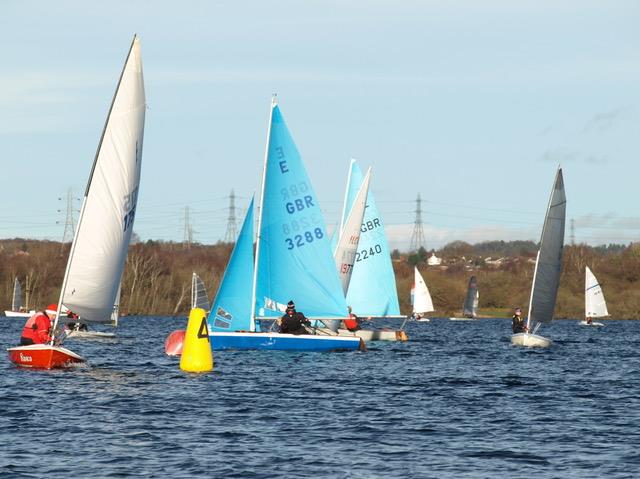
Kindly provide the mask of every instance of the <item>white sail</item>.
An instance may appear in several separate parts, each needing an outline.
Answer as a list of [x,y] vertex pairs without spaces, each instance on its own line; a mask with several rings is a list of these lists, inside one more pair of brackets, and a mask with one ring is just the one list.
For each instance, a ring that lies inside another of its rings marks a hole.
[[14,280],[14,284],[12,302],[12,311],[19,311],[22,306],[22,291],[20,283],[17,277]]
[[135,216],[140,176],[145,114],[145,96],[139,39],[134,36],[107,119],[91,172],[69,258],[61,295],[61,304],[81,317],[83,322],[110,322],[123,271]]
[[194,271],[192,274],[191,302],[191,309],[196,308],[200,308],[206,311],[210,311],[210,304],[208,298],[207,291],[203,281],[199,277]]
[[592,271],[586,266],[585,275],[585,316],[593,318],[607,316],[609,315],[603,293],[601,287]]
[[566,201],[563,179],[562,170],[559,167],[555,180],[544,222],[534,273],[527,324],[528,326],[533,323],[547,323],[552,322],[562,268],[562,257],[565,227]]
[[434,311],[432,300],[426,284],[423,278],[416,267],[414,265],[414,275],[413,302],[413,312],[421,314]]
[[334,254],[334,258],[345,296],[347,293],[354,266],[356,253],[358,246],[366,205],[371,173],[371,168],[369,168],[355,199],[351,210],[341,231]]

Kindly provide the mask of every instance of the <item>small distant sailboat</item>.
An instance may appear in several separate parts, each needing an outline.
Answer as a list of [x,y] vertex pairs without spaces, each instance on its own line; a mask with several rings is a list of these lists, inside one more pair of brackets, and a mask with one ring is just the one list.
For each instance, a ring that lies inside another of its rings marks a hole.
[[336,271],[321,210],[301,158],[274,97],[272,102],[264,167],[255,263],[253,259],[253,201],[249,208],[208,318],[209,335],[212,349],[254,349],[315,351],[364,349],[364,343],[359,337],[316,334],[293,335],[261,330],[263,322],[272,322],[283,315],[286,303],[292,299],[300,311],[310,319],[329,323],[347,318],[347,308],[341,284]]
[[550,323],[553,317],[562,269],[562,258],[565,227],[566,201],[562,170],[558,167],[545,218],[533,278],[527,322],[527,332],[513,334],[510,341],[514,345],[532,347],[547,347],[553,344],[551,340],[535,334],[541,325]]
[[22,288],[17,276],[14,280],[14,285],[12,299],[11,311],[4,311],[6,317],[12,317],[27,318],[33,315],[37,311],[28,309],[28,298],[29,288],[28,284],[29,278],[27,277],[27,282],[25,294],[25,305],[23,308],[22,297]]
[[424,317],[424,314],[435,311],[433,304],[432,299],[425,281],[416,266],[414,266],[414,284],[411,290],[411,300],[413,308],[413,317],[415,321],[422,322],[430,322],[429,318]]
[[587,326],[601,327],[605,324],[598,322],[589,321],[589,318],[594,318],[605,317],[609,315],[603,293],[600,285],[589,267],[586,267],[585,272],[585,320],[579,322],[580,325]]
[[471,276],[468,285],[467,293],[463,307],[463,318],[454,317],[448,318],[452,321],[472,321],[477,319],[477,311],[479,304],[479,294],[476,276]]
[[191,309],[196,308],[200,308],[206,311],[210,311],[210,305],[206,288],[201,278],[194,272],[192,274],[191,301]]
[[145,113],[146,108],[139,38],[134,36],[108,115],[89,178],[66,268],[53,327],[52,341],[48,344],[38,344],[8,348],[10,359],[18,366],[47,369],[64,367],[71,363],[84,362],[84,358],[59,345],[64,338],[63,322],[77,320],[64,318],[63,313],[64,309],[74,311],[84,323],[111,323],[132,232],[136,209],[140,176]]

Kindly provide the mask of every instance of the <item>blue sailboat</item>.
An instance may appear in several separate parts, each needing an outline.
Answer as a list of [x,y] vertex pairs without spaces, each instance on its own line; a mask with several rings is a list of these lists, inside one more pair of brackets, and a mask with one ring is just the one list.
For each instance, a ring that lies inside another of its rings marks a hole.
[[[400,313],[395,276],[382,220],[371,191],[368,191],[367,203],[361,229],[361,233],[353,271],[346,298],[346,302],[358,316],[373,317],[399,317]],[[349,212],[353,205],[355,198],[364,178],[361,170],[356,160],[351,161],[340,227],[343,227]]]
[[210,340],[213,349],[256,349],[322,351],[329,350],[355,350],[365,348],[361,338],[322,334],[298,335],[259,331],[263,320],[274,320],[282,315],[287,302],[293,300],[301,312],[311,319],[324,320],[335,320],[347,317],[347,307],[333,259],[324,221],[316,196],[301,159],[274,97],[272,104],[264,169],[255,262],[253,262],[253,203],[249,209],[208,319]]

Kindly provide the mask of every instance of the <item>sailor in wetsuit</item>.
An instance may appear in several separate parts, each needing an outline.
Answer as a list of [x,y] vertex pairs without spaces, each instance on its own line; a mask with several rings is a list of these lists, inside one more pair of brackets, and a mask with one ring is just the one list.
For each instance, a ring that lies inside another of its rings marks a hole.
[[527,328],[523,316],[522,318],[521,308],[515,308],[515,313],[512,319],[512,330],[514,334],[520,333],[527,332]]
[[304,327],[311,325],[310,321],[305,317],[303,313],[296,311],[293,301],[288,302],[285,315],[283,315],[280,321],[280,333],[285,333],[297,335],[304,334],[309,334],[309,331]]

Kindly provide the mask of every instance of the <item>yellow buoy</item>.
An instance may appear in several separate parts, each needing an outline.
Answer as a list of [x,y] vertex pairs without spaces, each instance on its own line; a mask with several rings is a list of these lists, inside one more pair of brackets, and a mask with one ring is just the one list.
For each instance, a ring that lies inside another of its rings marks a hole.
[[206,312],[200,308],[193,308],[190,312],[183,345],[183,349],[180,361],[180,369],[189,372],[207,372],[213,370],[213,360],[206,319]]

